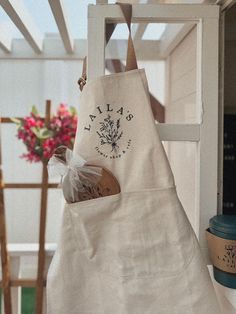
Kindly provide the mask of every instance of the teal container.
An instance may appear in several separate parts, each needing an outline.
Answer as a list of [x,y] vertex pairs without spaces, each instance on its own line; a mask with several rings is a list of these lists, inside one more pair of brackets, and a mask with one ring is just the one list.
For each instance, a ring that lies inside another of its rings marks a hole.
[[[209,222],[209,228],[211,233],[221,238],[229,240],[236,240],[236,215],[218,215],[213,217],[212,217]],[[214,277],[216,281],[225,286],[231,288],[236,289],[236,274],[223,271],[217,268],[213,265]],[[236,255],[235,258],[236,260]]]

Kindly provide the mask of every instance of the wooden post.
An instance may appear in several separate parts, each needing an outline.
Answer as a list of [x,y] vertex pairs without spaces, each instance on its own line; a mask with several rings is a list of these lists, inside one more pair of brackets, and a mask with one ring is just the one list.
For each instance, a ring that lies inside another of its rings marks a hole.
[[[7,249],[7,245],[6,224],[5,216],[4,197],[4,191],[3,193],[4,185],[3,181],[2,164],[1,143],[1,128],[0,131],[0,237],[1,253],[2,275],[2,285],[3,293],[4,305],[4,309],[6,314],[11,314],[12,312],[11,294],[10,283],[10,276],[9,257]],[[0,121],[0,128],[1,126],[1,119]]]
[[[47,161],[43,161],[42,178],[41,202],[40,211],[40,218],[39,241],[38,264],[37,280],[36,297],[36,314],[42,314],[43,304],[44,281],[45,263],[45,239],[46,223],[47,207],[48,185]],[[47,99],[46,104],[46,109],[45,122],[46,126],[49,124],[50,120],[51,105],[51,101]]]

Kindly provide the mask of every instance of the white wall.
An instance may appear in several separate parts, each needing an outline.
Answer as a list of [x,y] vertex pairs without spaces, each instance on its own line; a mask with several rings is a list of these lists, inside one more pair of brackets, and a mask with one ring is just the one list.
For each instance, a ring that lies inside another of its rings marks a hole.
[[165,62],[164,60],[162,61],[155,61],[157,62],[151,61],[138,61],[138,64],[139,68],[145,68],[145,70],[148,80],[149,89],[153,96],[159,100],[161,104],[165,104]]
[[224,80],[225,80],[224,85],[224,105],[226,111],[232,113],[236,114],[236,88],[235,90],[236,82],[236,61],[235,63],[236,57],[236,21],[235,17],[236,11],[236,4],[231,9],[226,12],[225,17],[225,49]]
[[[166,123],[198,123],[197,118],[196,93],[196,28],[194,28],[174,50],[168,58],[167,77],[168,77],[166,91]],[[196,203],[196,197],[195,193],[196,185],[196,168],[197,144],[188,142],[170,142],[166,145],[168,155],[175,178],[178,194],[190,221],[192,224],[195,230],[197,230],[198,222],[198,213]]]
[[[79,102],[78,103],[79,89],[77,83],[78,78],[81,72],[81,62],[69,61],[71,62],[57,61],[40,61],[13,60],[9,61],[0,61],[0,100],[1,116],[23,116],[28,114],[32,105],[35,104],[43,115],[44,113],[46,99],[52,99],[53,111],[61,101],[78,108]],[[40,190],[24,190],[5,190],[5,198],[7,218],[8,240],[13,243],[30,242],[38,242],[38,236],[39,213],[40,201]],[[24,145],[16,139],[16,127],[11,124],[2,124],[2,130],[3,162],[5,182],[11,183],[22,182],[40,182],[41,178],[41,164],[29,164],[19,157],[25,150]],[[49,190],[48,213],[47,241],[52,242],[56,240],[62,205],[61,190]]]
[[[45,108],[45,100],[51,98],[54,110],[61,101],[77,107],[79,106],[79,92],[77,81],[81,73],[82,62],[74,61],[56,61],[16,60],[14,61],[0,61],[0,100],[1,116],[23,116],[28,114],[32,105],[35,104],[43,115]],[[40,190],[19,190],[5,190],[5,196],[7,219],[8,238],[10,243],[23,243],[38,242],[39,209],[40,205]],[[11,183],[16,182],[40,182],[41,178],[41,168],[40,164],[29,164],[18,157],[25,151],[24,145],[16,139],[16,127],[11,124],[2,124],[3,161],[5,182]],[[56,242],[59,227],[63,200],[60,190],[49,190],[47,232],[47,242]],[[151,91],[162,102],[164,98],[164,62],[146,62],[142,61],[139,65],[146,68]],[[158,88],[155,87],[158,81]]]

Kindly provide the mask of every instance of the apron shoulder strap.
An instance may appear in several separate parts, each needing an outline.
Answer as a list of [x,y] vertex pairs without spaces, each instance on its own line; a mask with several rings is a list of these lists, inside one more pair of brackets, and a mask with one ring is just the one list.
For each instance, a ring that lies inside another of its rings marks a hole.
[[[128,71],[133,70],[138,68],[136,55],[133,40],[131,34],[131,29],[132,9],[132,5],[130,4],[121,3],[117,2],[116,4],[120,7],[129,31],[128,46],[127,50],[126,63],[125,71]],[[78,81],[79,86],[81,91],[82,91],[83,87],[86,83],[87,77],[87,57],[85,57],[83,61],[82,75]],[[106,44],[108,43],[115,29],[116,25],[117,24],[108,24],[106,28]]]
[[124,16],[129,32],[128,45],[126,60],[126,64],[125,71],[128,71],[133,70],[138,68],[136,55],[134,47],[134,45],[131,33],[131,28],[132,10],[132,6],[131,4],[117,3],[120,7]]

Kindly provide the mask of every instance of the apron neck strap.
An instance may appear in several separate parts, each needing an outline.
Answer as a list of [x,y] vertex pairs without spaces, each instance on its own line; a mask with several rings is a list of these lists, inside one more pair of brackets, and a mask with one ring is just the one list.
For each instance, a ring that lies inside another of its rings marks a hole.
[[128,71],[133,70],[138,68],[136,55],[134,47],[134,45],[131,33],[131,29],[132,9],[132,5],[130,4],[121,3],[117,3],[120,7],[122,11],[126,23],[129,31],[128,46],[127,50],[126,63],[125,71]]
[[[120,8],[122,12],[129,31],[128,46],[127,50],[126,63],[125,71],[129,71],[131,70],[138,69],[137,61],[133,40],[131,34],[131,29],[132,9],[132,5],[130,4],[121,3],[118,2],[115,4],[119,5]],[[83,87],[86,83],[87,77],[87,57],[85,57],[83,61],[82,75],[78,81],[79,86],[81,91],[82,91]],[[117,24],[107,24],[106,27],[106,44],[108,43],[115,29],[116,25]]]

